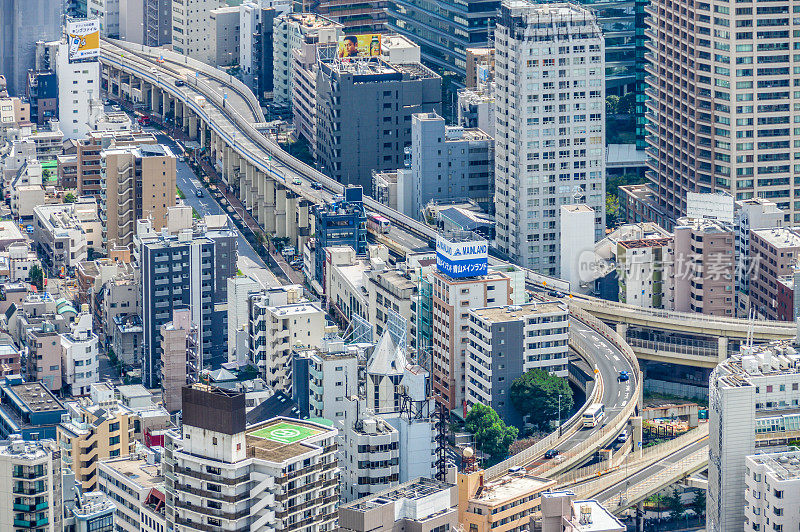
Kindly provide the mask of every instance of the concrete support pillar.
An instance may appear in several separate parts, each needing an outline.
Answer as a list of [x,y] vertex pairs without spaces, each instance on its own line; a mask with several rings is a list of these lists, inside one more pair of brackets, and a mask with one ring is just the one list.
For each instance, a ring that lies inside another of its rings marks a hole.
[[728,358],[728,338],[722,336],[718,338],[718,360],[720,363]]
[[601,449],[597,452],[599,452],[599,458],[601,462],[610,462],[612,458],[613,454],[613,450],[611,449]]
[[276,186],[275,193],[275,232],[277,237],[284,238],[288,236],[286,219],[287,213],[287,190],[282,186]]
[[265,192],[263,196],[264,198],[264,203],[262,208],[261,219],[262,226],[267,233],[273,235],[276,231],[276,182],[260,171],[259,171],[256,178],[259,182],[263,180]]
[[699,423],[699,413],[697,409],[696,408],[689,411],[688,422],[689,428],[694,428],[698,427]]
[[637,532],[644,532],[644,504],[642,500],[641,502],[637,503],[636,508],[636,528]]
[[199,142],[202,148],[208,147],[208,138],[207,131],[204,124],[201,121],[198,125],[199,133]]
[[150,85],[149,90],[149,108],[152,114],[160,115],[161,106],[161,89],[154,85]]
[[300,249],[297,219],[298,221],[298,206],[301,199],[294,193],[290,192],[287,193],[286,206],[286,235],[292,244],[296,249]]
[[187,129],[190,140],[196,141],[199,137],[198,116],[191,115],[186,118],[186,125]]
[[632,436],[632,448],[631,452],[637,460],[642,457],[642,447],[643,437],[642,432],[643,422],[642,417],[638,416],[630,417],[630,424]]
[[623,323],[617,323],[616,326],[616,332],[624,339],[626,338],[627,328],[628,328],[627,324]]

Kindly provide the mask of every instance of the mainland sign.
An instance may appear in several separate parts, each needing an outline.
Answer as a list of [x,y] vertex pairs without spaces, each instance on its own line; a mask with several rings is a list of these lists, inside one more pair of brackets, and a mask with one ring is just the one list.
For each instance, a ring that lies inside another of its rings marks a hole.
[[488,242],[484,240],[477,240],[453,242],[439,235],[436,245],[437,270],[453,278],[459,278],[480,276],[486,274],[488,270]]

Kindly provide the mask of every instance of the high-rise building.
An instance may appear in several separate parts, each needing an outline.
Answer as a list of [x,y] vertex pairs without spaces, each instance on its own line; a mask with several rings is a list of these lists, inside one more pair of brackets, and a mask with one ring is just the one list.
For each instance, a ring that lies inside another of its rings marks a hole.
[[177,52],[208,64],[213,64],[214,59],[211,55],[210,39],[207,33],[210,23],[210,12],[215,9],[224,6],[225,2],[221,0],[172,0],[172,49]]
[[171,320],[175,307],[189,307],[192,311],[191,321],[198,327],[198,340],[201,364],[218,364],[227,361],[227,330],[226,323],[227,279],[235,275],[237,259],[236,244],[237,232],[226,225],[215,228],[208,227],[208,220],[192,224],[190,212],[186,213],[187,207],[173,207],[169,215],[184,218],[182,226],[176,233],[171,233],[165,228],[159,233],[154,232],[147,221],[138,221],[139,256],[142,284],[142,314],[144,334],[143,381],[153,387],[159,380],[158,366],[161,359],[160,327]]
[[[459,409],[466,410],[466,363],[470,321],[469,310],[490,306],[507,305],[524,302],[524,291],[520,291],[512,277],[502,272],[485,270],[474,273],[455,273],[448,262],[445,269],[437,257],[438,268],[430,275],[432,316],[432,329],[430,343],[424,340],[419,343],[419,350],[430,344],[433,373],[433,389],[438,401],[446,406],[448,410]],[[464,256],[463,250],[481,241],[472,237],[460,239],[448,239],[448,245],[462,250],[457,256]],[[473,260],[478,265],[483,260],[480,253],[472,254]]]
[[721,316],[734,316],[735,304],[734,282],[735,271],[734,252],[735,246],[732,226],[712,219],[700,219],[680,218],[676,223],[674,230],[674,266],[671,273],[674,289],[674,310],[685,312],[693,312]]
[[[316,88],[317,128],[315,153],[322,171],[341,183],[357,185],[371,189],[371,171],[376,170],[393,170],[403,166],[404,148],[411,143],[411,116],[416,113],[441,112],[442,78],[419,63],[390,63],[374,59],[345,62],[332,56],[319,61]],[[325,51],[332,53],[336,47],[328,47]],[[366,106],[365,102],[377,102]]]
[[332,246],[351,246],[358,256],[366,254],[367,248],[367,241],[366,214],[363,204],[363,191],[361,187],[346,187],[343,200],[326,204],[313,206],[313,212],[315,220],[315,264],[314,280],[322,287],[325,276],[325,248]]
[[135,147],[145,144],[152,145],[157,143],[154,134],[137,131],[113,131],[101,132],[91,131],[86,138],[78,139],[76,143],[77,189],[80,196],[100,195],[102,188],[102,151],[114,148]]
[[746,530],[791,530],[797,525],[797,510],[800,506],[800,451],[795,450],[787,452],[766,453],[747,456],[745,468],[745,517],[744,524]]
[[778,320],[778,310],[777,306],[779,287],[778,282],[780,278],[792,275],[800,253],[800,232],[788,227],[775,227],[777,228],[751,230],[749,256],[752,266],[747,275],[750,279],[749,286],[749,307],[760,319]]
[[159,231],[166,225],[168,208],[175,206],[176,174],[176,158],[167,146],[155,144],[104,150],[101,154],[101,174],[100,215],[104,222],[104,236],[108,249],[117,246],[132,246],[137,220],[144,218],[151,220],[154,231]]
[[298,347],[320,347],[325,327],[325,313],[317,303],[307,302],[273,306],[270,295],[255,295],[250,297],[250,353],[248,358],[259,370],[263,379],[277,391],[291,392],[291,357],[292,349]]
[[10,440],[0,443],[0,492],[3,496],[0,500],[0,526],[7,530],[34,530],[44,532],[62,532],[62,478],[61,451],[54,440],[24,441],[20,436],[14,435]]
[[252,2],[248,1],[240,4],[239,45],[239,63],[242,78],[245,84],[250,87],[259,99],[267,98],[273,93],[273,68],[272,64],[274,52],[273,36],[274,20],[277,14],[276,8],[268,7],[265,2]]
[[763,229],[777,228],[784,225],[784,215],[774,202],[761,198],[746,199],[735,202],[734,223],[735,237],[736,281],[736,311],[738,315],[743,317],[748,315],[750,306],[750,283],[754,269],[758,265],[750,262],[750,243],[751,231]]
[[505,422],[522,427],[523,421],[511,402],[509,391],[514,380],[533,369],[541,369],[559,377],[567,377],[569,350],[568,309],[560,303],[529,303],[524,305],[494,306],[469,310],[469,332],[467,348],[465,380],[466,388],[465,398],[468,409],[478,403],[492,407]]
[[274,20],[273,34],[274,38],[273,59],[273,102],[278,105],[289,107],[292,103],[293,52],[300,49],[303,43],[312,44],[325,44],[338,42],[343,33],[342,25],[331,20],[314,13],[285,13]]
[[[404,214],[418,219],[422,219],[424,207],[432,200],[473,199],[487,211],[493,209],[494,171],[494,141],[484,130],[445,125],[445,119],[435,113],[416,113],[411,117],[411,174],[403,172],[398,176],[398,207]],[[400,177],[410,176],[410,183]]]
[[300,9],[294,10],[304,12],[309,11],[320,14],[343,25],[346,34],[381,33],[385,31],[386,13],[386,0],[299,0],[304,6]]
[[100,26],[100,35],[104,37],[113,38],[120,38],[120,0],[87,0],[87,16],[90,18],[95,18],[99,20]]
[[535,4],[525,1],[503,2],[495,34],[495,69],[497,122],[495,132],[495,175],[496,247],[522,265],[546,274],[557,275],[559,271],[559,207],[572,203],[585,203],[595,210],[595,240],[605,226],[605,129],[604,44],[602,34],[593,12],[573,4]]
[[[792,28],[795,23],[786,6],[774,8],[736,8],[727,12],[706,2],[694,4],[687,0],[674,3],[663,0],[652,0],[649,9],[647,85],[648,176],[659,205],[674,218],[686,214],[687,192],[727,191],[737,200],[761,197],[774,200],[790,221],[800,222],[800,211],[796,205],[800,192],[793,187],[792,144],[794,118],[798,112],[793,102],[800,102],[800,94],[790,88],[791,51],[799,41]],[[694,28],[687,35],[687,24]]]
[[274,529],[330,531],[335,529],[339,496],[335,438],[338,431],[326,425],[286,418],[278,418],[248,426],[245,411],[245,394],[195,384],[182,390],[183,418],[181,433],[168,437],[164,462],[164,476],[176,479],[166,485],[167,527],[179,532],[213,529],[235,531],[267,532]]
[[119,31],[121,40],[156,47],[171,43],[172,31],[172,0],[120,0]]
[[162,399],[164,406],[169,412],[181,411],[181,390],[184,385],[198,382],[201,366],[198,355],[197,336],[197,327],[191,322],[191,311],[187,308],[173,309],[172,321],[160,326],[161,345],[160,378],[162,393]]
[[62,29],[62,2],[47,0],[0,0],[0,11],[3,15],[0,21],[0,72],[6,79],[9,93],[13,96],[23,96],[25,91],[27,71],[35,67],[36,41],[52,41],[61,37]]
[[740,354],[724,360],[712,371],[709,387],[709,479],[706,511],[707,517],[706,525],[709,532],[719,532],[742,529],[746,513],[745,486],[747,467],[746,457],[755,454],[757,449],[764,451],[787,451],[800,423],[800,358],[792,341],[787,340],[766,345],[743,348]]
[[58,113],[60,126],[65,139],[83,139],[91,129],[90,123],[92,119],[102,113],[99,62],[95,59],[70,60],[69,44],[64,40],[37,43],[37,55],[49,56],[49,60],[36,61],[48,65],[55,70],[58,84]]
[[467,70],[467,48],[486,46],[489,42],[500,4],[499,0],[467,0],[463,2],[454,2],[443,0],[428,2],[416,0],[389,0],[387,8],[387,26],[392,30],[407,36],[422,46],[422,60],[440,72],[451,71],[462,77],[466,76]]

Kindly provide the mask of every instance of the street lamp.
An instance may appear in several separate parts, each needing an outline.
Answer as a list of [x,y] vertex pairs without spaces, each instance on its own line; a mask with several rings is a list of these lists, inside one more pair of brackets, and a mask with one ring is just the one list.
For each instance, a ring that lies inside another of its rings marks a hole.
[[559,437],[560,437],[562,433],[561,428],[561,404],[562,394],[559,394],[558,399],[558,427]]

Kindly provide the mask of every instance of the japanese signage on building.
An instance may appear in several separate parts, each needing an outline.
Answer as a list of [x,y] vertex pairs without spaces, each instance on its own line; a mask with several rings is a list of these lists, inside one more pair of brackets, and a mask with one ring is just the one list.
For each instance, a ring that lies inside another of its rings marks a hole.
[[485,275],[488,270],[488,241],[480,239],[454,242],[443,236],[438,236],[436,244],[436,257],[438,270],[453,278],[471,277]]

